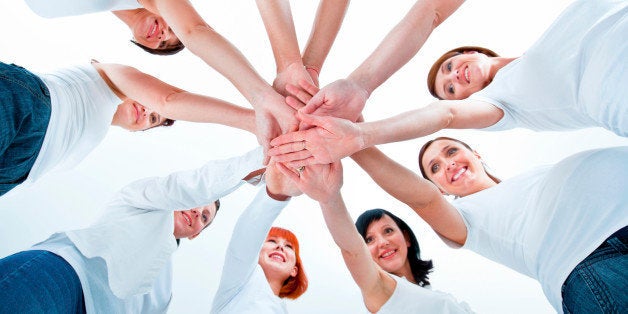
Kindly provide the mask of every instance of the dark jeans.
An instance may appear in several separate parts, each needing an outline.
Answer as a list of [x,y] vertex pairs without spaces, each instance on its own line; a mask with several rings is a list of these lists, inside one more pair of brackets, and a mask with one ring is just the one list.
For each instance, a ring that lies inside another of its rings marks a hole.
[[47,87],[37,76],[23,68],[13,64],[9,65],[0,62],[0,192],[0,196],[7,192],[24,181],[27,177],[38,155],[42,145],[50,117],[51,107],[50,95]]
[[0,313],[86,313],[81,283],[75,271],[64,259],[48,251],[39,250],[35,251],[25,251],[0,259]]
[[624,227],[612,235],[600,246],[574,268],[562,286],[563,310],[565,314],[588,313],[628,313],[628,227]]

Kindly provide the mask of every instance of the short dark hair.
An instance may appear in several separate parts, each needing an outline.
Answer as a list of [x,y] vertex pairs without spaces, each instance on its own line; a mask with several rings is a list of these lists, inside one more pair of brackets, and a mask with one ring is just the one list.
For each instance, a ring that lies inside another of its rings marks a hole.
[[147,47],[134,40],[130,40],[131,42],[145,51],[152,54],[157,55],[165,56],[169,55],[173,55],[179,52],[185,48],[184,44],[179,40],[175,45],[166,46],[165,48],[160,49]]
[[378,221],[385,215],[389,216],[397,225],[404,234],[408,236],[410,242],[410,246],[408,249],[408,256],[407,256],[415,282],[420,286],[430,285],[428,278],[428,274],[433,270],[433,264],[431,260],[424,261],[420,257],[420,249],[417,238],[414,233],[404,221],[387,210],[378,208],[368,210],[361,214],[356,221],[355,225],[362,238],[365,239],[368,227],[375,221]]

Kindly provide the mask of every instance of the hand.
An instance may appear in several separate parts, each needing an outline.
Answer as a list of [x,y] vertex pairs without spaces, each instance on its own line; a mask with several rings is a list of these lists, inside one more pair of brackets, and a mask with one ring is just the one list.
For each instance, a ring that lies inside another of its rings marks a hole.
[[296,173],[292,170],[281,163],[277,163],[279,169],[284,175],[292,180],[298,187],[302,191],[310,197],[315,200],[322,203],[327,201],[340,193],[340,189],[343,183],[342,168],[341,162],[335,162],[335,163],[324,165],[314,165],[305,167],[301,172]]
[[327,164],[338,161],[342,158],[350,155],[364,148],[364,141],[359,125],[348,120],[331,117],[322,117],[298,113],[298,117],[305,123],[316,126],[307,130],[303,130],[282,135],[272,140],[271,143],[272,148],[268,152],[269,156],[273,156],[277,162],[287,163],[288,167],[297,168],[317,164]]
[[285,133],[297,130],[299,122],[295,115],[295,110],[285,104],[285,99],[280,95],[273,91],[255,102],[256,135],[260,144],[264,147],[265,159],[263,164],[267,164],[269,160],[268,153],[270,146],[270,141],[274,138]]
[[293,63],[288,66],[281,72],[277,73],[277,77],[275,79],[273,83],[273,88],[280,94],[284,96],[288,96],[288,92],[286,89],[286,84],[297,84],[301,81],[305,81],[309,84],[318,84],[313,82],[310,72],[304,67],[302,63]]
[[314,85],[317,87],[319,86],[319,77],[320,69],[314,68],[316,67],[306,66],[306,70],[310,76]]
[[[301,190],[297,186],[291,179],[283,174],[278,167],[279,164],[273,161],[266,167],[266,184],[268,195],[277,200],[283,201],[293,196],[297,196],[302,194]],[[291,170],[296,174],[298,172],[295,170]]]
[[[357,84],[347,79],[343,79],[334,82],[321,89],[307,102],[304,108],[300,109],[300,112],[322,116],[326,116],[330,115],[335,117],[347,119],[355,122],[358,117],[361,113],[369,96],[368,92]],[[304,88],[302,85],[303,90],[311,90],[312,87]]]

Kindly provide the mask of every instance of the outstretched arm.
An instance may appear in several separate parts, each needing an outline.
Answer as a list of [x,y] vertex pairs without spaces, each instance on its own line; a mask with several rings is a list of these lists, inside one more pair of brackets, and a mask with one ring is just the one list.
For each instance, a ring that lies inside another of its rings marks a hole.
[[298,175],[284,166],[280,168],[284,174],[292,179],[305,194],[318,201],[321,207],[326,224],[335,242],[340,249],[346,265],[354,280],[361,290],[367,308],[372,312],[377,312],[390,297],[395,289],[396,283],[393,279],[374,263],[364,241],[357,231],[343,201],[340,191],[342,183],[342,165],[338,162],[333,164],[307,167]]
[[[365,148],[380,144],[402,141],[425,136],[446,128],[482,128],[490,126],[498,122],[503,116],[502,110],[486,102],[470,100],[457,100],[453,101],[437,101],[425,107],[397,115],[387,119],[362,123],[354,123],[348,120],[327,116],[317,116],[298,113],[298,118],[305,124],[316,126],[310,129],[281,135],[271,141],[272,148],[269,152],[270,156],[275,156],[278,162],[290,162],[290,166],[295,167],[320,163],[328,163],[339,160]],[[308,93],[301,92],[298,100],[303,101],[308,99]],[[309,90],[313,90],[313,86],[303,83]]]
[[361,112],[370,94],[393,74],[410,60],[420,49],[434,29],[446,19],[462,4],[464,0],[418,0],[402,20],[396,25],[375,50],[364,62],[345,79],[337,81],[323,88],[303,109],[305,113],[314,113],[318,115],[332,115],[354,121]]
[[122,98],[130,98],[154,110],[162,116],[171,119],[195,122],[216,123],[238,128],[254,133],[255,129],[254,110],[241,107],[219,99],[189,92],[168,84],[152,76],[126,65],[93,63],[94,67],[102,73],[116,94]]
[[269,84],[263,80],[240,51],[205,22],[188,0],[140,0],[141,4],[150,11],[160,14],[187,48],[213,68],[227,78],[254,107],[256,116],[257,137],[260,143],[267,149],[271,139],[280,134],[297,128],[297,123],[293,109],[285,105],[284,97],[275,92]]
[[321,69],[342,24],[345,14],[349,5],[349,0],[321,0],[318,7],[316,15],[307,44],[303,52],[302,61],[316,86],[318,86],[318,79]]
[[467,233],[466,227],[459,212],[445,199],[435,185],[394,161],[388,157],[375,147],[372,147],[361,151],[351,156],[358,165],[363,168],[376,183],[389,194],[410,207],[440,235],[460,245],[465,244]]
[[296,84],[301,80],[305,80],[311,83],[313,82],[310,76],[306,70],[302,61],[291,12],[290,4],[288,0],[257,0],[256,2],[266,29],[272,47],[277,69],[277,76],[272,85],[276,91],[283,95],[287,94],[285,87],[288,83]]

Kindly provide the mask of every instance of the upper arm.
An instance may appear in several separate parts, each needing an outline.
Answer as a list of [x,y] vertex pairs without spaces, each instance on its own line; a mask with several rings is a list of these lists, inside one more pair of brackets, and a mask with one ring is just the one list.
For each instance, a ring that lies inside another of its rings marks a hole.
[[167,104],[168,98],[177,93],[183,92],[183,90],[168,84],[148,74],[144,73],[133,67],[119,64],[96,64],[95,67],[104,72],[111,84],[112,89],[119,91],[126,98],[132,99],[158,112],[163,111],[163,107]]
[[162,16],[174,32],[185,45],[189,47],[188,35],[200,27],[210,27],[208,25],[188,0],[150,0],[151,5],[147,4],[144,6],[151,11]]
[[437,102],[436,106],[443,106],[448,112],[451,119],[447,127],[451,129],[479,129],[488,127],[497,123],[504,115],[504,111],[494,105],[487,102],[476,100],[442,100]]

